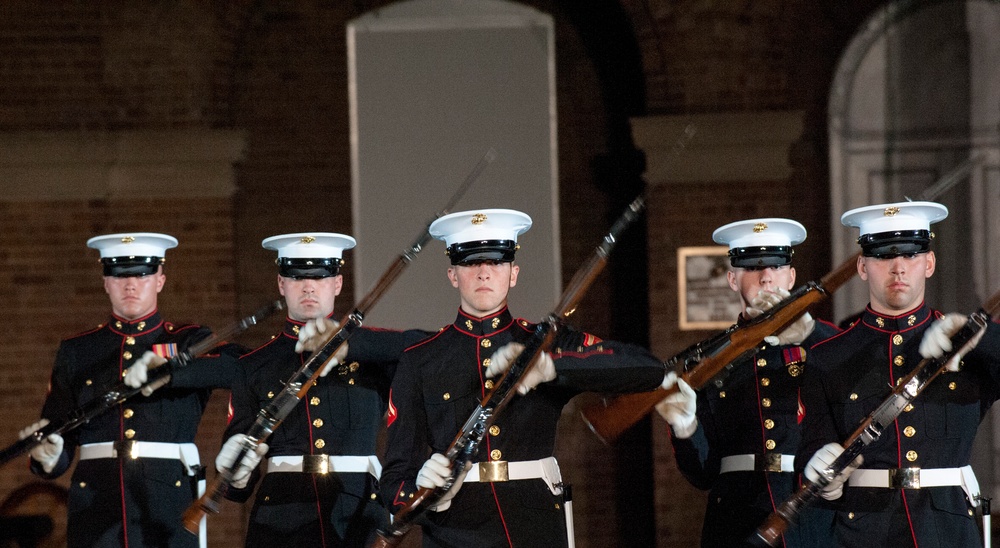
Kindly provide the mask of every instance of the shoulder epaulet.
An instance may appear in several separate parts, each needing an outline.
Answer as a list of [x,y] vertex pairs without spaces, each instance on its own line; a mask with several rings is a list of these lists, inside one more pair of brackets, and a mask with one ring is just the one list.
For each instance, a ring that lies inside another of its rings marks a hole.
[[419,341],[404,350],[406,352],[411,350],[422,346],[434,340],[453,327],[449,325],[439,329],[438,331]]
[[102,329],[103,329],[108,325],[105,323],[101,323],[94,328],[81,332],[75,334],[65,338],[63,341],[68,341],[100,331]]
[[178,333],[186,330],[193,329],[200,329],[202,326],[195,324],[175,324],[171,322],[164,321],[164,328],[167,332],[174,333]]

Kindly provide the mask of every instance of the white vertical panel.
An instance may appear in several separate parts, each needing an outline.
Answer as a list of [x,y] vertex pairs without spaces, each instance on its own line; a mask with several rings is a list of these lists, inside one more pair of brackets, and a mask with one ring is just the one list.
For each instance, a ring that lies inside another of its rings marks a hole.
[[[533,9],[500,1],[418,0],[396,4],[364,15],[347,24],[351,121],[352,201],[354,234],[359,243],[351,258],[357,297],[363,296],[404,248],[412,243],[489,148],[495,149],[497,158],[453,210],[500,207],[525,211],[535,221],[531,230],[519,238],[521,277],[510,298],[513,314],[538,320],[554,306],[561,288],[558,218],[554,37],[552,17]],[[443,243],[435,240],[421,253],[369,317],[378,326],[435,328],[451,322],[459,304],[457,292],[447,281]]]

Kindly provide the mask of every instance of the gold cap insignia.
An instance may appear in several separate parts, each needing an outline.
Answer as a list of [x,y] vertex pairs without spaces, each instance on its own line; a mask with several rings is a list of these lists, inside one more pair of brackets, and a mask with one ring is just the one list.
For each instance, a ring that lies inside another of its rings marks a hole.
[[475,225],[479,225],[483,223],[487,220],[487,216],[482,213],[477,213],[472,216],[471,222]]
[[768,228],[767,224],[762,222],[761,222],[754,224],[753,231],[755,233],[760,233],[764,231]]
[[889,217],[895,216],[899,211],[899,207],[892,206],[894,207],[888,207],[884,209],[884,216]]
[[311,243],[315,241],[315,237],[309,236],[305,236],[300,239],[300,243],[307,244]]
[[121,238],[121,242],[125,244],[127,244],[131,243],[135,241],[135,238],[132,236],[125,236]]

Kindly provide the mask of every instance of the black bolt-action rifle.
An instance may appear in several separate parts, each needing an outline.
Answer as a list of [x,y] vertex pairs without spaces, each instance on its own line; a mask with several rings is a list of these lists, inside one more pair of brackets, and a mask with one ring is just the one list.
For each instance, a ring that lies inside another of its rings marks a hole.
[[[668,360],[666,364],[671,368],[695,390],[702,388],[711,382],[720,385],[734,365],[753,354],[766,337],[779,333],[818,303],[826,299],[854,276],[860,251],[847,259],[817,282],[810,282],[793,291],[791,295],[761,315],[741,326],[735,325],[721,333],[686,349]],[[585,407],[581,412],[582,419],[604,443],[611,443],[625,431],[651,412],[659,401],[678,390],[675,386],[668,390],[662,388],[649,392],[624,395],[610,401],[603,401]],[[973,156],[963,162],[926,189],[919,195],[918,200],[933,200],[967,177],[973,168],[982,161],[981,157]]]
[[124,402],[141,392],[142,388],[152,385],[170,374],[176,369],[187,366],[197,357],[215,348],[231,337],[259,323],[262,319],[275,311],[283,309],[285,304],[281,301],[275,301],[222,330],[215,332],[172,357],[165,363],[157,367],[149,369],[147,382],[141,386],[134,388],[120,382],[101,395],[92,399],[69,413],[60,421],[50,423],[17,442],[0,451],[0,466],[17,457],[31,450],[51,434],[63,435],[87,423],[95,417]]
[[353,310],[342,318],[339,329],[329,335],[323,342],[321,347],[314,352],[290,378],[267,406],[259,410],[256,420],[246,433],[232,466],[220,471],[204,494],[187,508],[182,518],[184,529],[197,536],[201,519],[208,513],[218,513],[223,497],[233,481],[233,475],[247,455],[257,450],[258,446],[266,440],[303,398],[326,364],[361,325],[365,316],[388,290],[431,239],[429,228],[432,222],[450,211],[496,156],[495,150],[490,148],[463,182],[441,212],[437,213],[425,226],[423,231],[409,247],[405,249],[380,277],[373,288],[358,302]]
[[594,280],[603,269],[614,246],[621,235],[641,214],[645,207],[644,197],[640,195],[627,208],[614,224],[588,261],[576,273],[564,292],[554,311],[550,312],[536,327],[524,349],[473,411],[443,456],[451,462],[451,474],[444,486],[436,488],[420,488],[408,504],[394,515],[391,526],[380,531],[372,547],[381,548],[398,545],[410,529],[415,519],[437,503],[440,499],[454,484],[460,474],[464,474],[466,463],[472,462],[478,452],[482,439],[499,414],[512,398],[518,383],[533,366],[541,353],[549,349],[562,327],[561,323],[573,313]]
[[936,378],[944,371],[949,361],[958,354],[965,354],[970,349],[964,348],[989,324],[991,317],[1000,312],[1000,292],[996,292],[978,311],[969,315],[967,322],[951,339],[953,350],[936,359],[924,358],[909,374],[902,378],[883,402],[864,419],[843,445],[846,449],[829,466],[821,471],[816,482],[804,481],[802,487],[775,510],[768,517],[747,542],[752,546],[775,546],[790,524],[794,522],[803,508],[815,500],[826,486],[852,463],[865,447],[875,442],[913,400]]

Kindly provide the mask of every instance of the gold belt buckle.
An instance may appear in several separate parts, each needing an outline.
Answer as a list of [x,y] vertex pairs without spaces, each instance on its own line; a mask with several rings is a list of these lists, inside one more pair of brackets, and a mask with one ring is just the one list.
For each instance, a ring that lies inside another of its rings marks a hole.
[[330,465],[329,456],[324,454],[319,454],[315,455],[303,455],[302,471],[306,473],[319,474],[327,474],[330,470]]
[[118,458],[126,458],[136,459],[139,457],[137,449],[137,442],[134,440],[118,440],[113,443],[113,448],[115,451]]
[[920,468],[914,467],[910,468],[889,469],[889,487],[897,489],[920,489]]
[[781,453],[766,453],[763,455],[759,455],[755,456],[755,471],[774,472],[782,472],[781,461]]
[[478,463],[479,471],[479,478],[480,482],[505,482],[509,480],[508,465],[508,461],[492,461],[488,462],[482,462]]

